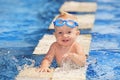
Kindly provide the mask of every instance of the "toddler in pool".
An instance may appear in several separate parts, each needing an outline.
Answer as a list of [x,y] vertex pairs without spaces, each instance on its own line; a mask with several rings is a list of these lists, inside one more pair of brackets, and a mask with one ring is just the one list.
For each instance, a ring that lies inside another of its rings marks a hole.
[[80,33],[78,29],[78,25],[79,26],[77,21],[77,17],[76,17],[73,15],[66,12],[61,12],[61,14],[57,17],[55,21],[53,22],[55,31],[54,34],[56,38],[56,42],[52,43],[52,45],[51,45],[49,50],[41,63],[41,64],[38,70],[40,72],[49,72],[52,70],[49,68],[51,63],[54,58],[56,59],[58,65],[61,66],[62,66],[62,61],[65,60],[69,59],[76,64],[80,66],[84,66],[86,62],[86,56],[84,52],[83,53],[83,48],[81,46],[76,40],[78,36]]

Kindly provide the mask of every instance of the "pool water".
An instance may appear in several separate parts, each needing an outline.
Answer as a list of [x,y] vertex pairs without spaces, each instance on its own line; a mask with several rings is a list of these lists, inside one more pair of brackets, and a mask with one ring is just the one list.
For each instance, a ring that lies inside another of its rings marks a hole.
[[[92,31],[92,41],[90,49],[90,55],[88,61],[89,62],[90,62],[87,72],[87,79],[90,80],[119,80],[120,78],[120,65],[119,61],[120,55],[120,27],[119,23],[120,19],[120,1],[118,0],[98,0],[97,2],[98,6],[96,14],[96,18],[93,30]],[[97,62],[93,63],[95,59],[96,61]]]
[[[59,12],[58,11],[61,5],[62,4],[63,4],[65,0],[31,0],[27,1],[23,0],[11,0],[13,1],[7,0],[0,0],[0,52],[0,80],[14,80],[16,76],[19,72],[24,66],[25,64],[27,65],[31,65],[38,66],[43,58],[45,56],[43,55],[39,56],[35,55],[32,55],[32,53],[40,38],[41,39],[45,33],[50,34],[52,33],[47,30],[50,23],[53,19]],[[120,28],[119,24],[120,18],[120,1],[118,0],[98,0],[97,2],[98,6],[96,14],[96,18],[95,22],[94,27],[91,33],[92,35],[92,41],[90,49],[90,55],[88,58],[88,63],[89,65],[87,71],[87,80],[119,80],[120,76],[120,65],[119,61],[120,55]],[[55,61],[54,60],[51,66],[55,67],[57,66]],[[86,0],[89,1],[96,1],[94,0]],[[85,1],[83,0],[76,0],[79,1]]]

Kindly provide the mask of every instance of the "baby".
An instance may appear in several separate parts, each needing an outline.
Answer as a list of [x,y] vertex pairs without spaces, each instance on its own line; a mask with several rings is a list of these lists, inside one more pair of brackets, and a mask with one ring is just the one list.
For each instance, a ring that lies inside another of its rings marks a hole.
[[49,72],[52,70],[49,68],[51,63],[54,58],[56,59],[58,65],[61,66],[62,64],[63,58],[64,60],[67,59],[65,60],[69,59],[76,64],[80,66],[84,66],[86,62],[86,57],[84,51],[83,53],[83,49],[79,43],[77,42],[76,41],[77,38],[80,33],[78,29],[78,27],[77,18],[73,15],[66,12],[61,12],[61,13],[56,19],[53,23],[54,25],[55,30],[54,34],[56,38],[56,42],[52,43],[52,45],[51,45],[49,50],[43,60],[39,69],[37,70],[40,72]]

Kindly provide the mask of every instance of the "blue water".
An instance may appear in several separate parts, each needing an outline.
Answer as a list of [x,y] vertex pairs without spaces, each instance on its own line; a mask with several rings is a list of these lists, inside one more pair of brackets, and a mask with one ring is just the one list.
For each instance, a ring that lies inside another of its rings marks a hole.
[[[34,55],[32,55],[32,53],[40,38],[41,39],[45,33],[50,34],[52,33],[48,31],[48,27],[53,18],[59,13],[58,11],[60,7],[64,2],[64,0],[12,0],[0,0],[0,80],[14,80],[15,76],[19,73],[19,70],[23,68],[25,64],[30,65],[34,63],[34,66],[38,66],[44,56],[44,55],[40,56]],[[92,41],[90,49],[90,55],[88,59],[89,64],[87,72],[87,80],[119,80],[120,78],[120,64],[119,60],[120,56],[120,27],[120,22],[119,24],[120,18],[120,1],[118,0],[98,0],[97,2],[98,6],[96,14],[96,18],[94,26],[91,33],[92,35]],[[54,61],[52,65],[52,66],[56,67],[57,66]],[[97,1],[95,0],[85,0],[89,2],[92,1]],[[76,0],[79,1],[85,1],[83,0]],[[90,13],[93,14],[95,13]]]
[[[90,80],[119,80],[120,78],[120,61],[119,63],[120,55],[120,35],[120,16],[120,1],[118,0],[98,0],[97,2],[98,6],[96,14],[96,18],[93,30],[92,31],[92,41],[90,49],[90,56],[88,60],[88,62],[90,62],[87,72],[87,79]],[[92,61],[95,61],[96,59],[96,63],[92,63]]]

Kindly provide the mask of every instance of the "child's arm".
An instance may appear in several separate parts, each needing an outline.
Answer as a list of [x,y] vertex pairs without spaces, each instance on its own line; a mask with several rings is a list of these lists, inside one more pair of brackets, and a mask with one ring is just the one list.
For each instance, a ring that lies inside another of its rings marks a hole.
[[86,56],[84,52],[82,47],[78,44],[77,45],[76,43],[75,48],[76,53],[69,53],[68,57],[73,61],[80,66],[85,66],[86,62]]
[[54,57],[54,42],[50,47],[50,48],[47,54],[44,58],[42,62],[41,63],[40,68],[37,70],[40,72],[50,72],[51,71],[49,67],[50,67],[50,65]]

